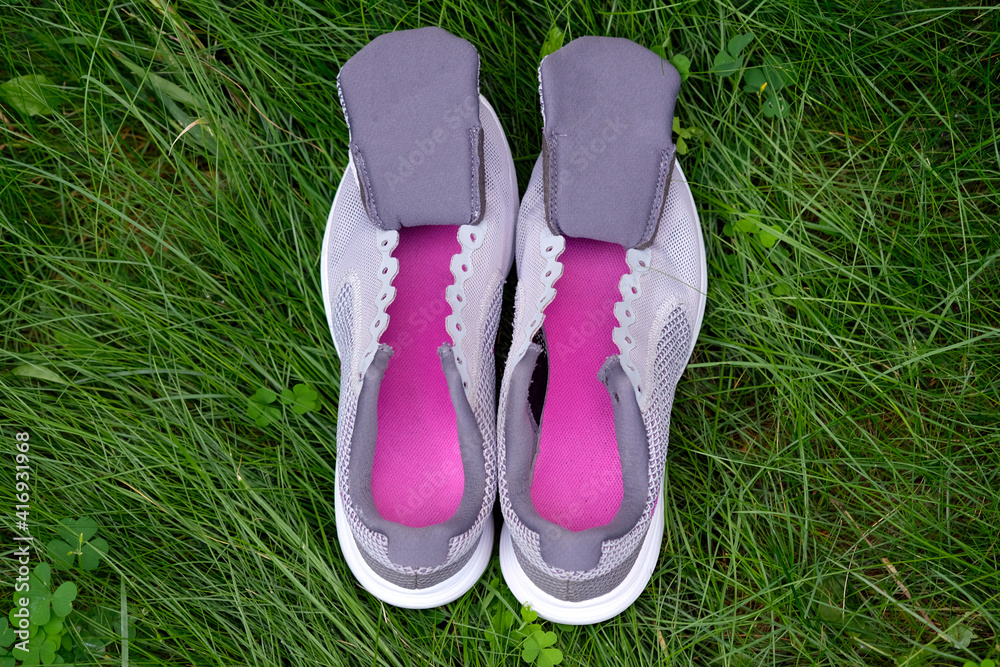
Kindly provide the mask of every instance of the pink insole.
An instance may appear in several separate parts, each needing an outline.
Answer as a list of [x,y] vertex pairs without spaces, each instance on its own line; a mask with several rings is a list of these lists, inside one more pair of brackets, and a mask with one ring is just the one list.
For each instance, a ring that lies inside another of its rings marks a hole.
[[411,527],[421,527],[446,521],[454,514],[463,496],[464,474],[458,440],[455,412],[437,350],[443,343],[450,342],[444,320],[451,312],[444,290],[455,281],[449,269],[451,257],[461,250],[456,227],[449,224],[400,229],[400,242],[392,255],[399,260],[400,270],[393,282],[397,294],[387,310],[389,323],[380,340],[394,349],[381,385],[378,401],[378,429],[372,476],[372,489],[376,509],[383,518]]
[[623,497],[622,475],[615,431],[612,404],[606,387],[596,375],[608,356],[619,354],[611,336],[615,326],[614,305],[622,298],[618,287],[621,276],[628,271],[623,246],[592,240],[567,238],[565,250],[559,258],[565,269],[555,285],[557,295],[545,310],[544,326],[549,354],[549,376],[540,425],[541,433],[531,490],[532,503],[542,517],[572,531],[578,531],[609,523],[617,513]]

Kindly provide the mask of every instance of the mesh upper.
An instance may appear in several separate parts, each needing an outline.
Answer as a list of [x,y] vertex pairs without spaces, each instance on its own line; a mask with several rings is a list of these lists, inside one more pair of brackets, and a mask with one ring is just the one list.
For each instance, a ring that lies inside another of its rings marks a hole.
[[[633,565],[637,551],[646,534],[656,504],[663,481],[671,409],[675,388],[687,363],[697,331],[699,306],[705,289],[701,274],[702,255],[698,217],[679,169],[675,169],[657,234],[651,246],[651,269],[643,274],[641,294],[632,304],[636,317],[628,332],[636,342],[631,357],[645,390],[639,406],[649,445],[649,482],[645,512],[637,525],[620,538],[603,542],[598,567],[588,571],[568,571],[548,565],[541,556],[539,534],[528,528],[512,510],[505,463],[506,456],[505,419],[498,422],[499,496],[502,510],[519,560],[536,584],[549,592],[568,590],[564,582],[592,582],[596,585],[575,586],[574,599],[588,599],[606,592],[600,582],[613,587]],[[541,236],[546,230],[541,157],[534,170],[520,209],[516,250],[518,277],[511,358],[507,362],[500,397],[500,415],[517,406],[508,405],[511,376],[518,361],[517,350],[536,333],[529,325],[536,313],[536,306],[544,288],[542,277],[546,264],[538,249]],[[558,293],[558,279],[554,286]]]
[[470,384],[466,394],[484,440],[483,445],[486,468],[485,487],[481,509],[472,527],[449,541],[448,556],[443,565],[427,568],[400,567],[389,560],[386,537],[367,528],[350,497],[349,474],[350,446],[361,386],[358,380],[362,355],[371,341],[370,325],[377,316],[376,298],[382,285],[377,273],[380,257],[375,238],[377,229],[365,213],[353,164],[348,164],[329,217],[326,238],[327,263],[323,268],[329,281],[327,315],[341,361],[341,387],[337,428],[337,475],[345,513],[358,546],[364,551],[365,559],[400,575],[421,575],[425,586],[436,580],[428,575],[442,572],[466,556],[478,541],[486,520],[490,520],[496,485],[495,394],[495,364],[492,350],[498,327],[502,290],[511,259],[517,203],[516,183],[512,178],[511,156],[499,121],[480,96],[480,118],[484,135],[484,161],[486,204],[483,218],[476,228],[485,240],[469,257],[474,273],[466,280],[461,315],[463,326],[472,334],[463,338],[461,352],[468,365]]
[[334,339],[343,350],[353,350],[353,333],[352,329],[354,317],[352,285],[346,282],[339,290],[330,319],[331,330]]

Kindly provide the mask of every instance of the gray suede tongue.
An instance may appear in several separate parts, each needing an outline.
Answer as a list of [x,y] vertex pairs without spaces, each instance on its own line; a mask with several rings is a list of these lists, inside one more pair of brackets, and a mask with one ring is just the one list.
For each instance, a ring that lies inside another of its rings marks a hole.
[[484,200],[483,141],[479,117],[478,76],[480,59],[473,45],[435,26],[383,34],[370,42],[342,66],[338,79],[341,101],[350,131],[350,147],[362,192],[362,200],[369,218],[383,230],[437,224],[475,224],[481,219]]
[[673,66],[648,49],[626,39],[603,37],[581,37],[543,59],[539,69],[544,130],[544,163],[546,216],[553,233],[617,243],[627,248],[647,246],[655,236],[673,166],[674,148],[671,136],[674,109],[681,78]]

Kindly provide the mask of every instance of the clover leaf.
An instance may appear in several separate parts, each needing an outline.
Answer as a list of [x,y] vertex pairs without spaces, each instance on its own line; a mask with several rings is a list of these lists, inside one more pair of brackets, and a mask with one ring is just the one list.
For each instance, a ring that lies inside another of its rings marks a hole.
[[747,214],[735,222],[735,229],[744,233],[750,234],[756,231],[759,227],[760,211],[756,209],[751,209]]
[[[34,625],[45,625],[51,618],[51,567],[45,563],[40,563],[29,575],[28,581],[29,589],[23,596],[27,598],[29,602],[28,606],[30,623]],[[16,623],[13,613],[18,610],[16,606],[11,612],[11,622]],[[22,596],[15,592],[15,601]]]
[[89,517],[82,517],[78,519],[72,519],[65,518],[59,521],[58,535],[71,544],[78,540],[83,541],[89,540],[96,534],[99,528],[99,524],[93,519]]
[[76,559],[76,553],[71,545],[64,541],[56,539],[51,541],[47,545],[47,552],[53,564],[57,569],[64,570],[70,570]]
[[758,232],[758,239],[765,248],[769,248],[774,246],[778,242],[779,238],[773,232],[781,233],[781,228],[775,225],[770,226],[766,225],[760,225]]
[[33,667],[40,665],[60,664],[64,661],[55,654],[61,645],[61,641],[64,635],[60,633],[52,635],[39,628],[33,631],[27,645],[27,651],[15,647],[12,652],[15,658],[22,661],[22,667]]
[[49,665],[55,663],[56,651],[59,648],[60,642],[53,637],[46,636],[42,641],[39,650],[39,660],[44,665]]
[[[13,657],[22,661],[22,665],[59,664],[64,660],[55,653],[61,648],[71,647],[72,643],[67,635],[69,628],[64,619],[72,612],[72,603],[77,595],[77,586],[71,582],[64,582],[53,593],[49,589],[51,571],[46,564],[40,564],[29,577],[29,583],[32,589],[25,594],[29,600],[29,640],[26,648],[19,648],[15,645],[11,652]],[[16,606],[10,613],[10,619],[15,620],[15,613],[21,611],[22,607]],[[0,642],[7,639],[6,633],[0,632]],[[0,656],[0,667],[5,667],[4,659]],[[16,620],[24,620],[19,615]]]
[[728,223],[724,226],[723,233],[728,236],[733,236],[738,232],[751,236],[756,235],[757,239],[763,247],[768,248],[774,247],[780,239],[778,235],[783,231],[778,225],[767,225],[761,222],[759,209],[752,209],[733,223]]
[[277,393],[265,388],[260,388],[256,392],[249,400],[246,412],[249,417],[254,420],[257,427],[265,427],[280,418],[281,414],[279,409],[271,405],[277,398]]
[[558,25],[553,25],[550,29],[542,45],[539,57],[539,61],[559,49],[563,44],[565,33]]
[[0,667],[14,667],[15,661],[11,653],[12,645],[16,638],[15,632],[5,617],[0,623]]
[[307,384],[298,384],[292,390],[284,389],[281,395],[281,402],[286,405],[291,405],[293,413],[301,415],[316,409],[318,405],[318,392]]
[[524,624],[519,628],[512,629],[511,634],[517,641],[522,642],[536,630],[541,629],[542,625],[535,623],[530,623],[528,624]]
[[657,45],[649,49],[672,64],[680,75],[682,83],[690,77],[690,69],[691,63],[689,59],[682,54],[676,54],[672,57],[668,59],[666,55],[666,51],[664,45]]
[[553,648],[543,648],[540,652],[536,663],[538,667],[553,667],[558,664],[562,663],[564,656],[561,650]]
[[[72,603],[77,595],[77,586],[71,582],[65,582],[58,587],[55,592],[51,592],[51,567],[45,563],[40,563],[29,575],[28,580],[29,590],[24,592],[14,592],[15,607],[7,615],[13,626],[24,618],[20,613],[23,609],[19,601],[24,598],[28,600],[27,610],[31,633],[33,640],[47,636],[44,626],[54,629],[50,636],[56,637],[57,644],[65,629],[61,622],[72,610]],[[41,643],[29,644],[29,652],[20,651],[19,659],[30,661],[30,654],[35,650],[42,651]],[[43,652],[42,659],[48,654]]]
[[719,52],[715,57],[713,61],[713,65],[710,71],[723,78],[726,78],[736,73],[743,65],[744,59],[741,53],[752,41],[754,37],[752,32],[739,34],[730,39],[726,49]]
[[743,57],[734,57],[724,51],[718,53],[713,60],[713,66],[709,71],[723,78],[730,77],[738,71],[743,64]]
[[0,649],[8,649],[14,641],[16,637],[13,629],[5,617],[0,624]]
[[556,632],[546,632],[538,628],[525,638],[523,643],[522,658],[527,663],[535,662],[540,667],[552,667],[562,662],[563,658],[562,652],[557,649],[550,648],[557,640]]
[[677,70],[681,77],[682,82],[686,81],[690,76],[691,61],[687,57],[682,54],[675,54],[669,61]]
[[553,667],[563,661],[563,655],[561,651],[550,647],[557,641],[557,634],[553,631],[546,632],[540,624],[535,622],[539,615],[526,604],[521,607],[521,616],[524,624],[521,628],[513,630],[511,634],[522,643],[522,659],[529,664],[534,663],[541,667]]
[[789,106],[782,96],[772,93],[766,99],[763,106],[763,112],[766,117],[771,118],[777,117],[782,118],[788,116]]
[[78,519],[62,519],[59,524],[58,532],[61,538],[50,541],[47,545],[47,551],[56,568],[69,571],[78,557],[80,566],[84,570],[93,570],[99,567],[101,557],[107,554],[109,546],[106,540],[94,537],[99,528],[99,524],[93,519],[89,517],[82,517]]
[[76,599],[78,592],[76,585],[72,582],[63,582],[51,595],[52,612],[61,618],[65,618],[72,610],[72,602]]
[[534,662],[543,648],[551,646],[555,643],[557,638],[555,632],[545,632],[541,629],[537,629],[525,639],[522,657],[525,662]]
[[252,400],[261,404],[268,404],[272,403],[277,399],[277,395],[274,391],[264,388],[259,388],[251,399]]
[[770,84],[765,75],[763,69],[759,67],[746,69],[743,77],[744,83],[744,91],[750,93],[762,93]]
[[82,569],[88,571],[96,569],[99,567],[101,557],[107,554],[109,549],[109,545],[107,541],[102,538],[95,538],[82,546],[80,555],[80,565]]
[[672,129],[678,136],[675,146],[676,152],[682,155],[687,154],[689,150],[686,139],[696,139],[700,138],[703,132],[700,128],[694,127],[686,128],[682,128],[679,119],[675,116],[673,120],[673,125]]
[[728,46],[729,53],[734,57],[738,57],[741,53],[754,39],[754,35],[751,31],[743,34],[739,34],[730,39]]
[[15,646],[12,652],[15,659],[21,661],[21,667],[35,667],[40,664],[40,651],[42,640],[39,636],[32,636],[28,643],[28,650],[26,651]]
[[745,71],[743,78],[745,84],[744,91],[750,93],[776,93],[792,81],[789,68],[781,64],[772,54],[764,57],[764,64],[760,67],[750,68]]
[[522,618],[525,623],[531,623],[538,619],[538,614],[528,605],[526,604],[521,607],[521,614]]

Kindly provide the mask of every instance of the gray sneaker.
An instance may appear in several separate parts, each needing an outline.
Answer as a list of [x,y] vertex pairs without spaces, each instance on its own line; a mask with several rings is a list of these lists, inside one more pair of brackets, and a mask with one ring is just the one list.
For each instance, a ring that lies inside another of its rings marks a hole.
[[671,406],[677,384],[693,350],[705,307],[706,260],[699,220],[684,173],[675,158],[670,129],[681,77],[667,61],[627,39],[583,36],[544,59],[539,68],[544,144],[519,212],[516,253],[518,273],[513,340],[502,383],[498,427],[499,490],[504,519],[500,554],[503,574],[514,595],[551,621],[585,625],[611,618],[630,606],[648,584],[658,557],[663,530],[662,490]]
[[495,487],[495,364],[493,350],[504,283],[512,262],[517,190],[512,157],[496,114],[478,91],[479,58],[473,45],[436,27],[382,34],[345,63],[338,77],[340,97],[350,132],[350,158],[329,214],[321,262],[323,294],[330,328],[341,364],[337,433],[336,516],[339,542],[352,572],[367,590],[385,602],[402,607],[427,608],[451,602],[472,587],[486,567],[492,551]]

